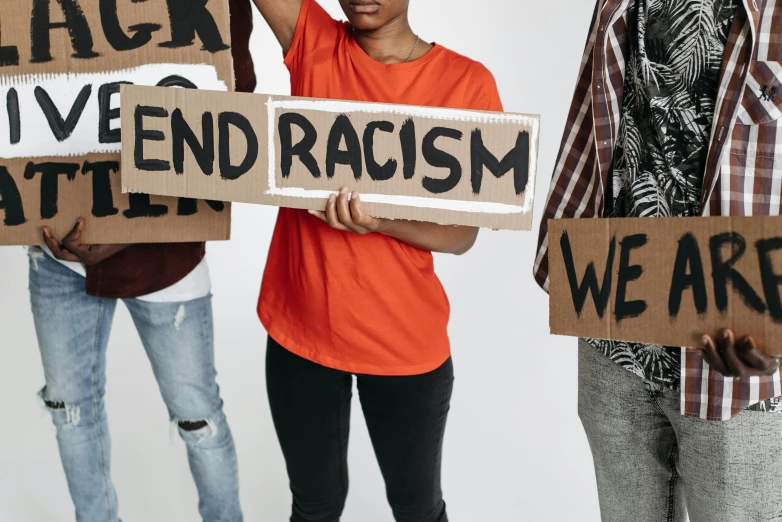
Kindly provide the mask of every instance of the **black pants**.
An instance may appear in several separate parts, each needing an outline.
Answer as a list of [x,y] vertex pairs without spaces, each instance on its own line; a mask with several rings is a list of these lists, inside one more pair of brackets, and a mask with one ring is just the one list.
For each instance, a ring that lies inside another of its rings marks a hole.
[[[347,455],[352,391],[352,375],[315,364],[286,350],[269,338],[266,361],[267,390],[276,431],[286,462],[293,498],[292,522],[338,522],[342,513],[348,489]],[[367,426],[386,486],[387,496],[397,522],[448,522],[441,489],[441,467],[443,439],[453,384],[453,367],[450,359],[438,369],[428,374],[402,377],[357,376],[358,391]]]

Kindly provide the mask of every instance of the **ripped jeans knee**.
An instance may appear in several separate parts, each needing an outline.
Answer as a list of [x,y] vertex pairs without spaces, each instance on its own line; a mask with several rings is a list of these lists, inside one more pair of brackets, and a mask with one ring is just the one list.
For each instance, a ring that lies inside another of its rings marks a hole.
[[51,414],[55,425],[58,429],[71,430],[81,425],[82,419],[82,408],[80,404],[76,403],[69,403],[58,399],[54,397],[49,397],[45,386],[39,393],[39,398],[43,405]]
[[176,417],[172,418],[172,428],[176,429],[180,437],[187,445],[204,448],[221,446],[227,440],[231,438],[230,432],[224,417],[220,411],[214,414],[202,417],[184,419]]
[[178,427],[187,432],[193,432],[201,430],[209,425],[207,421],[178,421]]

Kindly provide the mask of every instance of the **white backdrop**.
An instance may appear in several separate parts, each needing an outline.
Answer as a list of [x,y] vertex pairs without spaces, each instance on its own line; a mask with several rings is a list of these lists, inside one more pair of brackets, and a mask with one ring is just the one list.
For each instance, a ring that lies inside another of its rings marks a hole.
[[[576,344],[572,339],[551,337],[548,332],[547,298],[530,275],[538,233],[482,232],[475,249],[463,257],[437,256],[437,270],[450,296],[453,309],[450,328],[457,381],[445,443],[443,481],[452,522],[515,521],[594,521],[599,519],[596,489],[588,445],[577,415]],[[539,184],[536,203],[537,227],[566,117],[594,3],[581,0],[546,2],[527,0],[411,0],[412,26],[422,36],[482,62],[495,74],[506,111],[542,114]],[[210,244],[209,255],[213,283],[219,380],[239,454],[243,508],[247,522],[286,522],[290,499],[282,456],[277,444],[265,395],[264,370],[265,333],[255,315],[255,304],[277,210],[271,208],[236,205],[231,243]],[[36,393],[44,384],[28,301],[26,256],[20,247],[0,248],[0,477],[0,522],[73,522],[73,513],[58,455],[54,429],[49,415],[38,406]],[[183,443],[169,432],[167,415],[142,348],[125,308],[119,307],[109,348],[107,402],[113,445],[113,476],[120,499],[120,512],[125,522],[190,522],[198,520],[196,492],[189,475]],[[393,522],[360,410],[355,406],[350,445],[351,486],[344,522]],[[258,16],[252,46],[261,93],[289,94],[288,76],[276,40]],[[320,0],[332,14],[339,14],[338,0]]]

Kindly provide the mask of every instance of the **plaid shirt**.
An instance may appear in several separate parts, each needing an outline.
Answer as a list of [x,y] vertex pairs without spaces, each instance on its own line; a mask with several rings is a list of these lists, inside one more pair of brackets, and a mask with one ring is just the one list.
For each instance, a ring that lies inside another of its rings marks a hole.
[[[704,175],[702,201],[705,215],[779,215],[782,202],[782,0],[741,0],[725,50],[710,147]],[[592,218],[604,216],[604,198],[620,121],[625,75],[625,62],[629,49],[627,16],[632,0],[598,0],[543,217],[534,269],[535,278],[544,290],[548,291],[548,220],[559,218]],[[713,420],[728,420],[748,407],[782,395],[780,372],[768,377],[756,377],[741,380],[725,377],[712,369],[696,351],[682,348],[681,411],[683,415]]]

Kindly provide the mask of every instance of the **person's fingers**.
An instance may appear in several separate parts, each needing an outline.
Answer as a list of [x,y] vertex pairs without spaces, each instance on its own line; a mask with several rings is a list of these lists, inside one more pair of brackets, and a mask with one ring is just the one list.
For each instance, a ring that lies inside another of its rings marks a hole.
[[47,227],[42,227],[42,231],[44,242],[53,254],[58,258],[61,250],[60,244],[54,239],[52,231]]
[[716,371],[726,376],[730,376],[728,368],[722,359],[722,358],[718,352],[716,344],[713,338],[708,335],[704,335],[701,340],[703,349],[702,354],[707,363]]
[[350,211],[354,223],[368,232],[375,230],[377,223],[377,218],[370,216],[364,212],[361,203],[360,195],[356,192],[353,192],[351,196],[350,205]]
[[751,336],[743,337],[738,343],[736,347],[738,356],[744,363],[754,370],[753,374],[757,374],[766,376],[775,373],[779,368],[780,362],[778,358],[766,355],[759,350],[755,341]]
[[747,376],[749,368],[742,362],[737,353],[736,348],[735,338],[731,329],[723,331],[718,342],[718,346],[719,352],[726,364],[730,372],[730,375],[741,378]]
[[57,259],[67,261],[80,262],[80,258],[72,253],[62,248],[59,242],[55,239],[51,230],[47,227],[43,227],[43,238],[46,245],[52,253]]
[[339,230],[346,231],[351,231],[341,223],[339,218],[337,214],[337,196],[332,194],[329,197],[327,204],[325,213],[327,222],[332,228]]
[[92,260],[92,251],[95,247],[92,245],[82,243],[80,231],[72,237],[63,240],[63,248],[70,252],[79,258],[80,261],[89,265]]
[[356,232],[361,232],[361,227],[354,223],[351,213],[350,206],[350,196],[346,188],[342,187],[336,203],[338,217],[340,222],[351,231]]
[[328,220],[326,216],[326,211],[308,210],[309,214],[310,214],[327,223],[328,223]]
[[82,245],[81,239],[85,224],[84,218],[79,218],[74,227],[63,240],[62,243],[65,248],[78,255],[82,253],[86,250],[85,245]]

